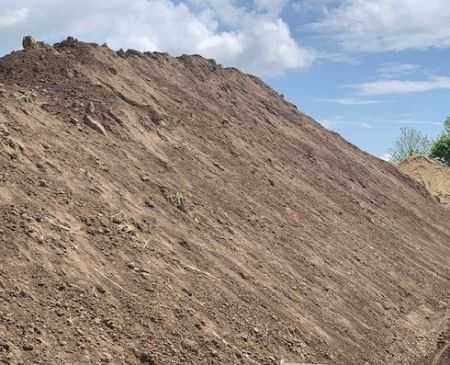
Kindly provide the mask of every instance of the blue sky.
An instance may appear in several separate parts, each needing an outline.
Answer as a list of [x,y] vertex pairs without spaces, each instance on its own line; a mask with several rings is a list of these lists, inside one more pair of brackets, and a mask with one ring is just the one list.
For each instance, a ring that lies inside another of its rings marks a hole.
[[385,156],[401,127],[414,127],[432,136],[440,134],[442,121],[450,114],[448,103],[450,92],[450,7],[447,0],[311,0],[76,0],[65,0],[63,7],[61,0],[3,0],[0,15],[0,55],[19,48],[23,34],[31,34],[42,40],[55,43],[70,34],[86,41],[107,42],[111,47],[166,51],[174,55],[195,53],[214,58],[226,66],[235,66],[259,76],[325,126],[336,131],[361,148],[379,157]]

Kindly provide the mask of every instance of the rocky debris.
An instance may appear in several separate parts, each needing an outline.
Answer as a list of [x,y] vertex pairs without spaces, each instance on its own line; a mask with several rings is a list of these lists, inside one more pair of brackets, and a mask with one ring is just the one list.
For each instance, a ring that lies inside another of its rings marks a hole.
[[37,41],[31,36],[25,36],[22,43],[23,47],[25,50],[37,48]]
[[143,53],[137,50],[133,49],[129,49],[125,52],[125,56],[128,57],[132,56],[141,57],[143,56]]
[[69,123],[75,126],[79,126],[79,121],[78,119],[74,117],[70,117],[69,119]]
[[171,201],[175,206],[176,207],[183,212],[186,213],[187,211],[186,199],[184,197],[180,192],[176,192],[174,196],[172,197]]
[[22,45],[24,50],[28,50],[41,48],[48,47],[44,42],[35,40],[33,37],[28,35],[23,37]]
[[84,118],[84,122],[85,124],[99,133],[105,136],[107,135],[105,128],[96,120],[88,114],[86,114]]
[[171,192],[168,188],[164,187],[160,187],[160,190],[162,194],[165,199],[179,210],[183,212],[183,213],[187,213],[188,211],[188,206],[187,201],[183,194],[182,193],[177,191],[175,192]]
[[31,90],[18,90],[20,91],[16,92],[13,94],[15,99],[20,102],[29,103],[35,103],[37,97],[37,93],[35,91]]
[[122,48],[120,49],[116,52],[117,56],[122,57],[120,58],[124,58],[126,57],[126,53]]
[[66,39],[61,42],[57,43],[55,43],[54,47],[57,48],[73,48],[77,47],[80,43],[77,39],[71,36],[68,36]]
[[155,365],[157,364],[153,355],[149,352],[143,352],[138,355],[138,356],[140,363],[144,365]]

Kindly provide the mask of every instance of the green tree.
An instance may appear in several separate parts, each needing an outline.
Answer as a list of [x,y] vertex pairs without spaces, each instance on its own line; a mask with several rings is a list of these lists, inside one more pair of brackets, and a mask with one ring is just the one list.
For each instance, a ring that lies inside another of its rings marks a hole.
[[433,143],[433,144],[430,155],[433,158],[438,159],[445,163],[446,165],[450,165],[450,134],[444,133]]
[[397,163],[402,161],[412,156],[425,156],[430,154],[432,143],[428,137],[419,131],[415,129],[411,128],[402,128],[400,135],[389,152],[391,156],[391,160]]
[[444,131],[441,135],[433,144],[431,148],[430,157],[438,159],[442,161],[446,164],[450,166],[450,117],[448,117],[444,123]]
[[444,123],[444,130],[447,135],[450,135],[450,117],[447,117],[447,118]]

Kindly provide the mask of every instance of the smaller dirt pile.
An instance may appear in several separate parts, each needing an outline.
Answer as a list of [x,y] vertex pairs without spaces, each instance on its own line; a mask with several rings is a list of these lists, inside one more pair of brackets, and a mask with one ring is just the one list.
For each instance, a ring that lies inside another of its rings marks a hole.
[[450,168],[449,168],[440,162],[423,156],[415,156],[400,163],[399,168],[403,172],[424,184],[431,193],[438,198],[441,203],[450,206]]

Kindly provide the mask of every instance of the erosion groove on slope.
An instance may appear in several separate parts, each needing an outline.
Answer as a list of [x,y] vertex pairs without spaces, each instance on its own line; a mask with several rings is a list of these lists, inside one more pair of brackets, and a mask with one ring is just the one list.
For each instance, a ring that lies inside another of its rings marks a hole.
[[50,47],[43,44],[0,58],[0,302],[0,361],[12,364],[279,364],[281,360],[325,364],[421,364],[436,352],[438,339],[448,306],[450,241],[449,215],[422,186],[389,164],[364,153],[304,115],[258,79],[197,56],[171,57],[161,53],[120,52],[70,39]]

